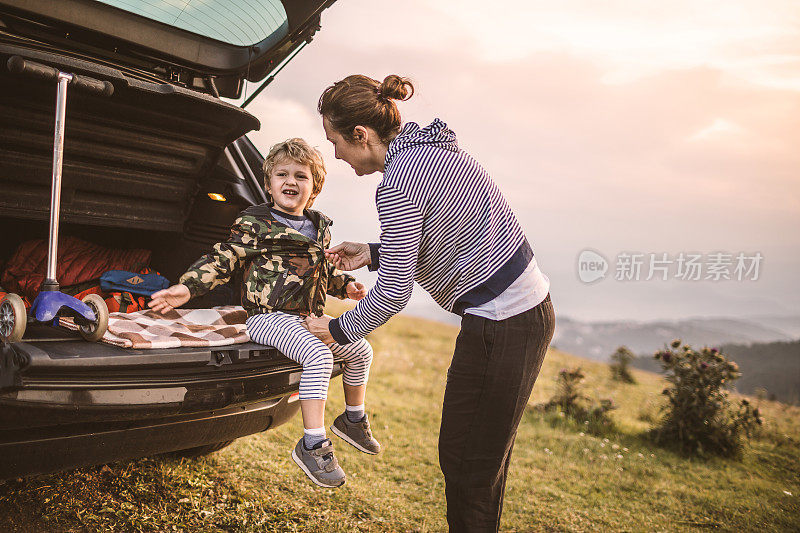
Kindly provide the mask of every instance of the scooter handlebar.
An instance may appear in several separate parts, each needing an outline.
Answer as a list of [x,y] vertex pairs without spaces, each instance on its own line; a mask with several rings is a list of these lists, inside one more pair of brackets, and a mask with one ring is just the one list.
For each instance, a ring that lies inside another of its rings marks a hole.
[[[50,81],[58,78],[59,71],[57,68],[31,61],[18,56],[13,56],[8,59],[7,65],[9,70],[14,73],[29,75],[44,80]],[[83,75],[73,75],[70,84],[77,89],[103,96],[112,96],[114,89],[113,85],[108,81],[102,81]]]
[[59,70],[53,67],[26,60],[19,56],[11,56],[7,63],[8,68],[11,72],[19,74],[25,74],[45,80],[56,80]]
[[113,94],[114,88],[111,82],[98,80],[84,75],[73,75],[73,78],[71,82],[76,88],[89,92],[95,93],[101,96],[110,96]]

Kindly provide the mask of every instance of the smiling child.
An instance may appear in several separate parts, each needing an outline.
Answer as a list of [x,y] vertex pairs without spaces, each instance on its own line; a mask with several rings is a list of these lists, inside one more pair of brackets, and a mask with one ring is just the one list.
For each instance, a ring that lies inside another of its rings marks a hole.
[[253,341],[272,346],[303,367],[300,382],[300,401],[305,432],[292,451],[292,458],[313,482],[323,487],[338,487],[344,483],[346,476],[334,455],[332,442],[327,438],[324,423],[324,408],[335,355],[344,358],[343,385],[346,405],[345,412],[338,416],[331,427],[332,432],[364,453],[377,454],[381,445],[373,438],[364,406],[367,380],[372,359],[372,348],[364,338],[350,344],[325,344],[304,328],[303,319],[308,316],[322,316],[326,294],[356,300],[364,298],[367,290],[352,277],[338,270],[325,258],[324,249],[329,246],[331,220],[319,211],[309,209],[322,188],[326,173],[321,154],[301,139],[296,138],[274,145],[264,161],[265,187],[273,202],[248,208],[237,217],[227,241],[214,245],[213,250],[196,261],[180,279],[178,284],[153,294],[150,308],[164,313],[228,281],[237,270],[243,272],[242,304],[248,315],[247,328]]

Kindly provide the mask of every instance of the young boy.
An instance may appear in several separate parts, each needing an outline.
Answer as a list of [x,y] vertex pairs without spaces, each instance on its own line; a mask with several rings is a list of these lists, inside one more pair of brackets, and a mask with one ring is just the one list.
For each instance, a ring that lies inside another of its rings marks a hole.
[[333,267],[325,258],[324,251],[329,245],[331,220],[320,212],[308,209],[322,189],[326,172],[321,154],[301,139],[294,138],[273,146],[264,162],[265,187],[272,199],[271,203],[251,207],[242,212],[233,224],[228,241],[216,244],[210,253],[197,260],[180,279],[178,284],[153,294],[150,307],[163,313],[228,281],[236,270],[243,271],[242,304],[248,315],[247,328],[253,341],[275,347],[282,353],[302,365],[299,394],[305,432],[292,451],[293,459],[315,484],[326,487],[337,487],[345,483],[345,475],[334,456],[332,442],[325,437],[324,410],[334,355],[341,355],[345,361],[343,380],[346,410],[334,420],[331,431],[364,453],[377,454],[381,446],[372,436],[364,405],[367,379],[372,359],[372,348],[365,339],[347,345],[331,344],[327,346],[304,328],[302,319],[310,314],[321,316],[327,293],[340,298],[362,299],[366,293],[363,285],[350,276]]

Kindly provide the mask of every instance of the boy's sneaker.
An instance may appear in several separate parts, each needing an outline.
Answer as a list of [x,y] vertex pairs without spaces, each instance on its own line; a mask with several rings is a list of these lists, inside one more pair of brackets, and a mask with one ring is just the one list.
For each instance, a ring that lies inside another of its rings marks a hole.
[[338,487],[345,483],[346,476],[335,457],[333,451],[333,444],[328,438],[316,444],[310,450],[305,448],[302,436],[291,453],[292,457],[295,462],[315,484],[323,487],[332,488]]
[[369,454],[379,454],[381,447],[379,442],[372,437],[370,426],[366,413],[361,420],[357,422],[350,422],[345,412],[337,417],[330,428],[332,432],[362,452]]

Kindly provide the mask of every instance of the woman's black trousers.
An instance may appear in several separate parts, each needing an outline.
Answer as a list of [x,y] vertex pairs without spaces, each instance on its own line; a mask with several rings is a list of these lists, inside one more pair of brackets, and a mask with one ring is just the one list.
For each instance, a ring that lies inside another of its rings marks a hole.
[[439,440],[439,458],[446,485],[447,519],[451,532],[496,532],[499,528],[507,472],[517,429],[554,332],[555,316],[550,294],[534,308],[504,320],[496,321],[468,314],[464,315],[447,378]]

